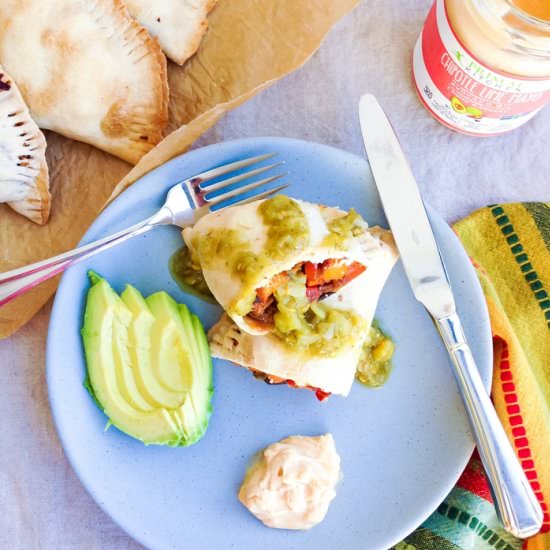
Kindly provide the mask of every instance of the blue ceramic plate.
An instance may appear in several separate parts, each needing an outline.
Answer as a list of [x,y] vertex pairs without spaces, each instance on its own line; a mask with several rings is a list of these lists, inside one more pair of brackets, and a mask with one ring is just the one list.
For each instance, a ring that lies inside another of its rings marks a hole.
[[[159,228],[68,270],[60,283],[51,318],[47,350],[47,381],[54,420],[67,456],[82,482],[101,507],[134,538],[150,548],[284,550],[308,548],[350,550],[387,548],[411,532],[437,507],[455,483],[466,464],[474,445],[444,347],[424,309],[414,300],[400,263],[396,266],[382,294],[376,317],[397,343],[393,373],[384,388],[372,390],[355,383],[348,398],[334,397],[320,404],[311,392],[281,386],[271,387],[254,379],[247,370],[216,360],[214,411],[206,437],[190,448],[147,447],[113,428],[104,431],[106,419],[84,389],[85,364],[80,334],[88,282],[85,271],[93,269],[108,279],[119,292],[128,281],[146,294],[163,289],[197,313],[208,329],[218,317],[221,309],[182,292],[169,275],[168,258],[182,245],[178,228]],[[265,152],[276,152],[286,163],[289,196],[343,208],[355,207],[370,223],[387,226],[367,161],[340,150],[298,140],[266,138],[241,140],[211,146],[177,157],[140,180],[103,211],[83,239],[85,243],[133,224],[155,211],[162,203],[167,189],[177,181],[215,166]],[[342,462],[343,477],[325,520],[307,533],[266,528],[239,503],[236,495],[251,456],[266,445],[292,434],[316,435],[332,431]],[[491,337],[486,307],[477,278],[459,241],[436,213],[429,213],[454,288],[457,304],[484,379],[488,385],[491,374]]]

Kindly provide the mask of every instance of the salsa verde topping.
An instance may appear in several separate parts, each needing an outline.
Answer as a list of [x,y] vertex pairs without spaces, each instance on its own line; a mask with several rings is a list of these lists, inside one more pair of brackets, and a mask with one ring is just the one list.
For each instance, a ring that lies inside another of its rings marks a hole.
[[320,356],[331,357],[336,355],[342,350],[354,345],[366,329],[366,323],[364,319],[352,311],[333,308],[321,302],[310,302],[306,294],[306,277],[302,274],[293,274],[286,283],[277,288],[275,293],[278,309],[274,316],[274,333],[288,346],[302,353],[312,356]]
[[188,247],[184,246],[171,255],[169,266],[171,274],[175,280],[182,289],[208,301],[214,301],[213,295],[207,285],[200,268],[199,264],[193,261],[192,255]]
[[395,347],[393,341],[374,323],[369,330],[368,336],[363,346],[356,374],[356,379],[361,383],[369,387],[378,387],[384,384],[387,380],[392,369],[392,359]]
[[352,207],[348,213],[343,216],[330,220],[327,224],[329,233],[322,243],[323,245],[341,249],[345,249],[350,239],[359,235],[365,232],[367,228],[367,224],[356,211]]
[[265,255],[276,260],[283,260],[295,251],[307,247],[309,240],[309,226],[305,215],[297,202],[283,195],[278,195],[270,199],[265,200],[259,207],[259,211],[265,224],[268,228],[267,241],[264,250]]

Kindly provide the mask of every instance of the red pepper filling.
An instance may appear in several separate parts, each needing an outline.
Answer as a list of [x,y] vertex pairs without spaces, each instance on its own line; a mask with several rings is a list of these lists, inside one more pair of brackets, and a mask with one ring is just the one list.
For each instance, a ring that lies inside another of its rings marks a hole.
[[326,401],[331,394],[330,392],[326,392],[318,388],[310,386],[299,386],[292,380],[283,379],[283,378],[272,375],[250,368],[251,371],[256,378],[262,380],[267,383],[271,385],[276,385],[285,383],[289,386],[293,388],[302,389],[306,389],[314,391],[317,398],[320,402]]
[[256,322],[260,327],[273,328],[273,317],[277,311],[277,304],[274,294],[278,287],[287,282],[292,273],[303,273],[306,277],[306,295],[310,302],[315,302],[337,291],[366,270],[365,266],[357,262],[348,263],[346,259],[328,259],[321,263],[303,262],[298,264],[288,271],[275,275],[266,286],[256,289],[256,297],[251,310],[247,317]]

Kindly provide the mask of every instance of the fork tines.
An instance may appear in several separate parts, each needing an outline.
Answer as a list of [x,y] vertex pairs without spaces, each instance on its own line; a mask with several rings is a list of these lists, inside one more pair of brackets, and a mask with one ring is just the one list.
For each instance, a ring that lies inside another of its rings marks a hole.
[[[285,163],[278,162],[246,171],[234,176],[209,184],[207,183],[219,178],[273,157],[276,153],[269,153],[245,159],[220,166],[197,175],[184,182],[194,201],[197,208],[204,206],[213,207],[218,206],[227,201],[230,201],[222,207],[243,204],[267,197],[280,191],[288,186],[288,183],[277,187],[258,192],[253,191],[269,184],[288,174],[286,172],[250,182],[246,181]],[[241,181],[244,184],[238,185]]]

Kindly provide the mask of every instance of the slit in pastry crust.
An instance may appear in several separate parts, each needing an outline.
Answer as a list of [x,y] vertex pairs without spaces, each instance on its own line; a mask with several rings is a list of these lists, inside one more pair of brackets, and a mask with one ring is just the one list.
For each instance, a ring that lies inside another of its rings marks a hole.
[[6,202],[13,209],[37,224],[44,224],[48,219],[50,211],[49,175],[45,157],[46,144],[45,137],[30,116],[29,111],[14,81],[0,65],[0,202]]

